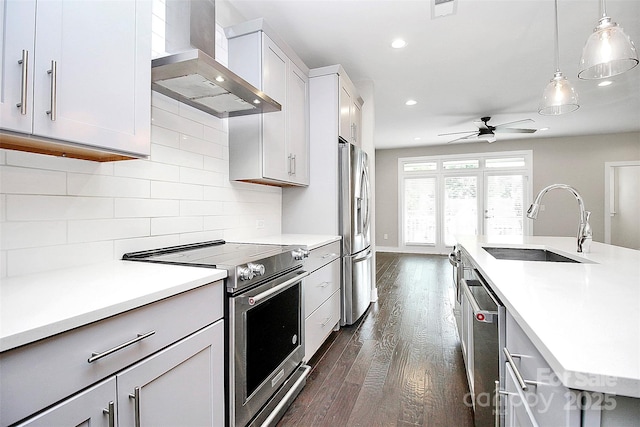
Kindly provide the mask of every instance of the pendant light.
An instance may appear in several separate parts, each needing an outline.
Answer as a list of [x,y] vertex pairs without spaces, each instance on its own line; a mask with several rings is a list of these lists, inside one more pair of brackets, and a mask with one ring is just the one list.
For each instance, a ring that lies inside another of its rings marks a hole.
[[597,79],[608,78],[626,72],[639,64],[637,49],[629,37],[617,23],[613,22],[606,12],[605,1],[601,0],[602,17],[594,31],[589,37],[584,47],[579,67],[578,78],[583,79]]
[[542,115],[558,115],[568,113],[576,110],[579,108],[577,95],[572,85],[559,69],[558,12],[558,0],[555,0],[555,60],[556,70],[553,77],[545,88],[543,94],[543,98],[539,107],[539,113]]

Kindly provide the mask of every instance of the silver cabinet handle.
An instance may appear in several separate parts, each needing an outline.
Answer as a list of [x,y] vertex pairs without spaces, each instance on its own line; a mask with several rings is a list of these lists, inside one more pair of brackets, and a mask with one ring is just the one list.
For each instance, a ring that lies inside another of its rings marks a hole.
[[[507,360],[506,361],[512,368],[520,387],[524,391],[528,391],[528,386],[521,374],[513,359],[513,356],[505,346],[502,351],[505,355]],[[514,357],[519,357],[518,355]]]
[[494,383],[494,391],[495,395],[494,402],[494,427],[500,427],[500,384],[498,380],[497,379]]
[[317,285],[318,287],[322,288],[326,288],[331,282],[325,281]]
[[21,115],[27,115],[27,96],[28,90],[27,86],[28,70],[28,50],[22,50],[22,57],[18,62],[21,66],[21,91],[20,102],[16,105],[20,110]]
[[296,173],[297,166],[296,161],[296,155],[294,154],[293,153],[291,157],[292,159],[293,165],[292,169],[292,173],[290,174],[295,175]]
[[149,337],[156,333],[155,331],[151,331],[144,334],[138,334],[137,337],[119,345],[103,352],[96,352],[92,353],[92,356],[88,358],[88,364],[93,362],[109,355],[131,345]]
[[53,60],[51,62],[51,69],[46,72],[51,75],[50,103],[50,110],[46,111],[46,114],[50,115],[51,121],[55,121],[57,117],[57,106],[56,108],[57,100],[57,61]]
[[324,255],[320,258],[325,259],[331,257],[335,257],[338,255],[335,253],[329,253]]
[[140,418],[141,420],[140,413],[140,387],[136,387],[134,388],[134,392],[133,394],[129,394],[129,398],[134,400],[134,423],[135,427],[140,427]]
[[304,272],[272,288],[252,297],[247,297],[247,301],[249,305],[254,305],[260,301],[270,296],[283,290],[291,285],[300,281],[305,277],[309,276],[309,272]]
[[107,409],[103,409],[103,413],[107,415],[108,415],[108,426],[111,427],[115,427],[115,406],[114,401],[110,401]]

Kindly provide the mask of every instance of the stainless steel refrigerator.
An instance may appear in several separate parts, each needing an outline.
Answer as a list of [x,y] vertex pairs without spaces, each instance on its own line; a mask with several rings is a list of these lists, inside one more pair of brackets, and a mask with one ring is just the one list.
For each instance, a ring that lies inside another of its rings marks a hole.
[[339,146],[339,228],[342,239],[342,275],[342,325],[351,325],[362,316],[369,306],[371,301],[372,277],[371,269],[372,255],[370,240],[371,217],[369,167],[367,154],[357,146],[340,139]]

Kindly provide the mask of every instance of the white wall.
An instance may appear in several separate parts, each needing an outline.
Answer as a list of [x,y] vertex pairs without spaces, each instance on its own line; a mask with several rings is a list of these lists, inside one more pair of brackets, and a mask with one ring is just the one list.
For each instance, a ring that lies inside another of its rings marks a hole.
[[[276,234],[281,232],[281,188],[231,182],[228,178],[228,137],[226,120],[221,120],[154,92],[152,96],[152,142],[150,159],[103,163],[0,149],[0,278],[120,258],[126,252],[220,238],[229,240]],[[257,220],[265,220],[264,228],[257,229]]]

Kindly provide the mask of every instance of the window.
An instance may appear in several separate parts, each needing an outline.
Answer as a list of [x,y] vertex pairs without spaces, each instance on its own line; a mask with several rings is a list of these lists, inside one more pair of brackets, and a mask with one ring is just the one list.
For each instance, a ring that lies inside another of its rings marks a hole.
[[401,240],[400,245],[406,248],[419,247],[421,252],[446,253],[455,242],[455,235],[472,234],[501,235],[530,235],[529,223],[524,216],[526,207],[531,199],[531,185],[532,153],[527,151],[407,158],[399,159],[400,230]]

